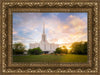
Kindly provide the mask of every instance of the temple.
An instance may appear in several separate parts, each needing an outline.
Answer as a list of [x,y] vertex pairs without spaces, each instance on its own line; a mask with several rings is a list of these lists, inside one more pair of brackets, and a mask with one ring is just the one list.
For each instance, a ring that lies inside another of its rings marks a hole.
[[37,48],[35,47],[40,47],[45,54],[48,53],[53,53],[58,46],[59,48],[59,44],[49,43],[46,38],[45,29],[45,25],[43,25],[43,29],[42,38],[40,42],[41,43],[30,43],[30,49]]

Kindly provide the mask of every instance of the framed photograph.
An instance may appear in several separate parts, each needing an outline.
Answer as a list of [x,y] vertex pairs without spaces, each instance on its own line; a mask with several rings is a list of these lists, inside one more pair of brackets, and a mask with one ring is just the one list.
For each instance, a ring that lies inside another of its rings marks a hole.
[[99,69],[99,37],[99,13],[99,6],[98,8],[99,3],[98,1],[92,2],[94,1],[87,2],[75,1],[77,2],[71,1],[63,1],[58,0],[54,1],[50,0],[51,1],[46,0],[40,1],[42,0],[36,1],[27,1],[29,0],[21,1],[12,1],[8,0],[10,1],[1,1],[1,30],[1,34],[0,32],[1,38],[1,44],[0,42],[1,48],[1,67],[1,74],[22,74],[68,74],[77,75],[84,74],[84,73],[89,75],[93,74],[94,75],[98,75],[100,74]]
[[[49,12],[39,13],[32,13],[26,12],[28,13],[18,12],[14,12],[12,13],[13,19],[13,41],[12,45],[13,51],[13,62],[63,62],[80,62],[85,63],[83,62],[88,62],[88,58],[87,53],[88,52],[87,47],[87,14],[89,13],[84,12],[78,13],[75,12],[71,13],[73,12],[66,13],[68,12],[62,13],[63,12],[57,13],[59,12],[53,13],[54,12],[48,13]],[[81,59],[83,60],[80,60]]]

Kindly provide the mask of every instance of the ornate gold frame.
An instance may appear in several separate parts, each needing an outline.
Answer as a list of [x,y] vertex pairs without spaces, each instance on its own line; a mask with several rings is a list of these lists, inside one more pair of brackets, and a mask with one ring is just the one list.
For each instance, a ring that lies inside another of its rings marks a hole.
[[[47,74],[54,73],[52,74],[57,73],[98,73],[98,68],[99,70],[98,63],[98,59],[99,43],[98,30],[99,32],[98,19],[98,3],[96,2],[76,2],[58,1],[36,1],[30,2],[26,1],[22,2],[12,1],[3,1],[2,4],[2,15],[1,32],[1,47],[2,53],[1,51],[2,57],[2,72],[5,73],[49,73]],[[33,63],[35,62],[29,63],[18,63],[12,62],[12,48],[11,50],[12,44],[12,12],[87,12],[88,14],[88,47],[88,59],[89,59],[87,63]]]

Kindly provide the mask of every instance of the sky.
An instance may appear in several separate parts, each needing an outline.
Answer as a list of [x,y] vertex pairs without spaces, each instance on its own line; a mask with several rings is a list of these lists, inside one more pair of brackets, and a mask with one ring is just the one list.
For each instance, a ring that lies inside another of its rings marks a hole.
[[46,37],[49,43],[64,44],[65,42],[67,46],[70,46],[73,42],[86,41],[87,41],[87,16],[88,14],[84,12],[85,13],[13,13],[13,43],[17,42],[21,42],[25,45],[27,49],[29,48],[29,44],[31,43],[35,43],[35,42],[39,43],[41,41],[41,37],[43,30],[43,24],[45,24],[45,29]]

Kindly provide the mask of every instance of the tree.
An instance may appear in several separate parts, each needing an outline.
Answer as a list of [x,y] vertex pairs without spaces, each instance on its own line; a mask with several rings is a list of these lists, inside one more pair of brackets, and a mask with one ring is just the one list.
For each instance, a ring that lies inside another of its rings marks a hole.
[[71,46],[71,53],[74,54],[87,54],[87,42],[74,42]]
[[28,54],[34,55],[38,55],[42,53],[43,53],[41,49],[39,48],[41,47],[37,47],[37,48],[30,49],[28,50]]
[[56,48],[56,49],[55,53],[60,54],[61,52],[61,48]]
[[58,54],[62,54],[60,53],[67,54],[68,53],[68,49],[65,47],[67,46],[64,46],[56,48],[56,49],[55,53]]
[[15,55],[19,54],[23,54],[25,50],[25,48],[24,44],[20,43],[14,43],[13,46],[13,54],[17,54]]
[[84,49],[83,50],[84,54],[87,54],[87,42],[84,42]]
[[68,48],[67,50],[66,46],[62,46],[61,50],[63,51],[61,52],[67,54],[68,52]]

